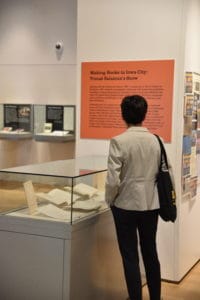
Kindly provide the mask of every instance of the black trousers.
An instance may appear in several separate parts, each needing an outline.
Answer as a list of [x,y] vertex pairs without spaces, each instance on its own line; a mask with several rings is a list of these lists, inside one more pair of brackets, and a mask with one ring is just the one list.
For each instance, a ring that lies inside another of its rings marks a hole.
[[161,288],[161,284],[160,265],[157,253],[156,244],[156,236],[158,220],[158,210],[144,211],[135,211],[125,210],[112,206],[111,208],[113,215],[115,224],[119,247],[123,263],[124,270],[127,287],[130,299],[133,300],[142,300],[142,290],[141,275],[139,266],[138,243],[138,236],[146,274],[147,284],[150,296],[150,300],[160,300]]

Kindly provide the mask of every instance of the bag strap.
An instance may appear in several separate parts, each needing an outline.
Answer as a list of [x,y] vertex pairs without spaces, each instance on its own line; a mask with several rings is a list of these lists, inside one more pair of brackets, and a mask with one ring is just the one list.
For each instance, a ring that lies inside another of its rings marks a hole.
[[160,145],[161,152],[161,156],[160,169],[162,168],[162,163],[164,162],[168,170],[168,163],[166,151],[162,141],[158,135],[154,134],[156,137]]

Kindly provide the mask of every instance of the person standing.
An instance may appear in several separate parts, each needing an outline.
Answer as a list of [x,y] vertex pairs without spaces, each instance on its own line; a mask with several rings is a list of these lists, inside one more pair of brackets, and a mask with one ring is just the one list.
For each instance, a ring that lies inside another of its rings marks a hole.
[[146,115],[148,107],[146,99],[139,95],[132,95],[124,98],[121,103],[121,109],[122,117],[127,126],[127,130],[121,134],[111,139],[110,143],[108,159],[108,171],[106,181],[106,191],[105,196],[107,204],[110,206],[113,216],[117,235],[118,243],[122,259],[127,288],[130,300],[142,300],[142,286],[139,262],[138,246],[140,245],[142,257],[144,264],[150,300],[160,300],[161,294],[161,278],[159,258],[157,253],[156,240],[158,217],[159,202],[156,184],[156,177],[158,172],[160,161],[160,147],[157,138],[142,125]]

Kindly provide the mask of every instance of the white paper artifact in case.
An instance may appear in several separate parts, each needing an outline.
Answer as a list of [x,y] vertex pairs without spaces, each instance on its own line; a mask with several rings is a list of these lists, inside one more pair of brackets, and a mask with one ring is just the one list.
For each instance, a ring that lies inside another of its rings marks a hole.
[[28,181],[23,184],[26,198],[29,210],[29,213],[32,214],[36,213],[37,211],[38,206],[37,205],[37,198],[35,194],[33,185],[31,181]]
[[[37,196],[39,199],[46,200],[56,205],[60,205],[65,204],[70,205],[72,199],[71,192],[62,190],[60,189],[54,189],[47,193],[37,193]],[[77,195],[73,195],[73,201],[75,201],[78,199],[80,199],[80,196]]]
[[87,199],[89,200],[81,201],[76,201],[73,205],[73,209],[88,211],[97,210],[101,207],[101,203],[96,201],[93,199]]
[[[83,183],[80,183],[76,185],[73,188],[73,192],[86,197],[90,197],[89,198],[93,196],[98,193],[98,189],[95,188],[91,186],[87,185]],[[71,191],[71,187],[64,187],[65,190],[67,190]]]
[[66,212],[68,211],[65,211],[51,204],[49,204],[38,208],[38,212],[43,214],[49,217],[62,220],[67,220],[68,213]]

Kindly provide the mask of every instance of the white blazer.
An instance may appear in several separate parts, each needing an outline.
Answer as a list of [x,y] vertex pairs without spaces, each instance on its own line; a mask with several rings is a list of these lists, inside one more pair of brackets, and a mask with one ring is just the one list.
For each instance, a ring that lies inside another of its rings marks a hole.
[[141,211],[157,209],[159,208],[159,203],[156,182],[156,176],[158,172],[160,161],[160,146],[156,137],[145,128],[143,127],[134,126],[128,128],[125,132],[111,139],[108,160],[108,170],[106,182],[106,202],[110,205],[114,205],[123,209]]

